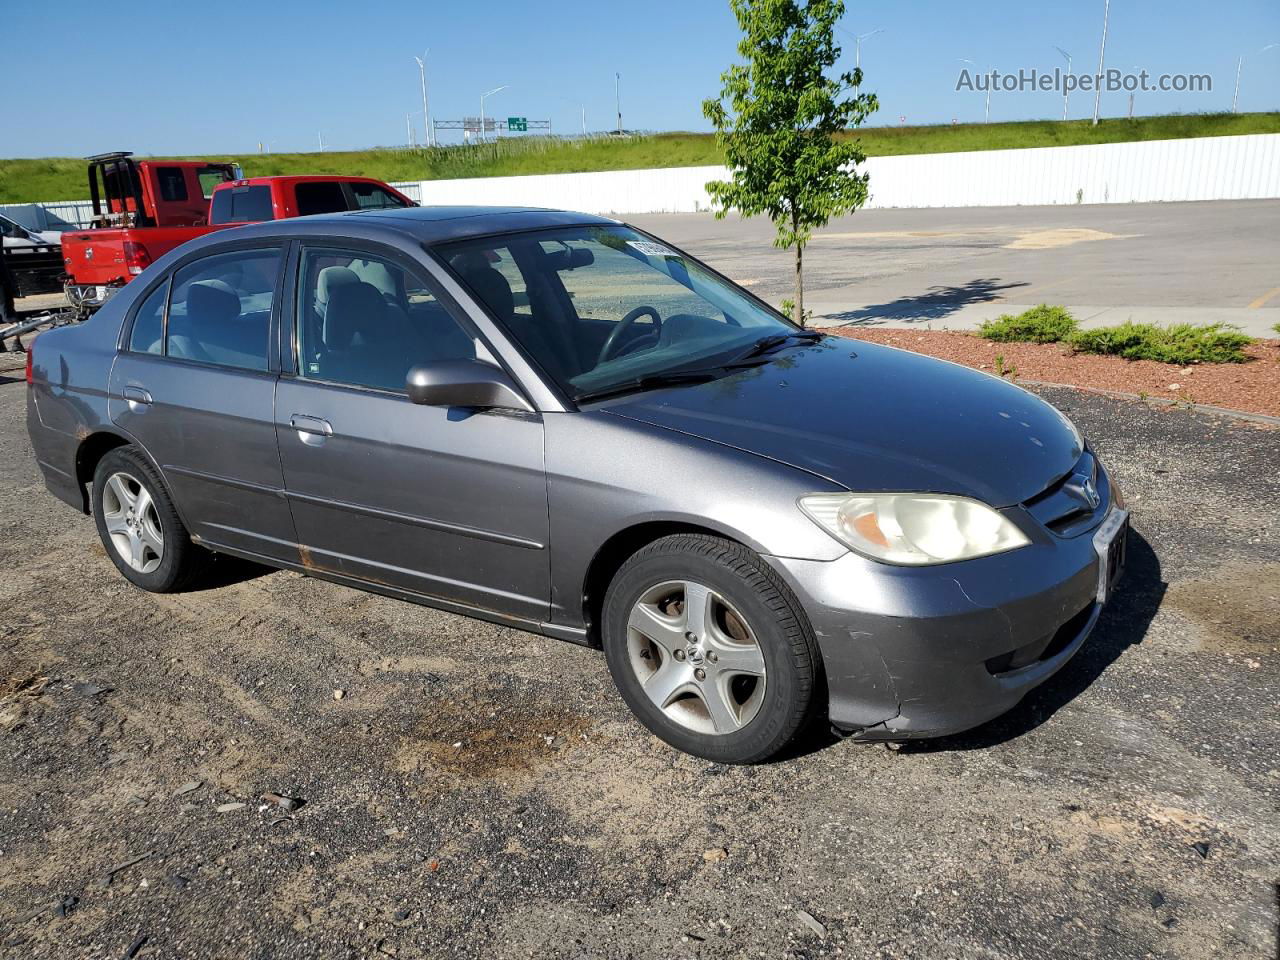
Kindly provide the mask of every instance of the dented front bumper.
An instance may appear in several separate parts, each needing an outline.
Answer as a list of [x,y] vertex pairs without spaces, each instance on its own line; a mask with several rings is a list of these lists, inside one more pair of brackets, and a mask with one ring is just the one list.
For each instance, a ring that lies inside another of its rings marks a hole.
[[1103,609],[1100,582],[1114,583],[1115,570],[1104,571],[1107,556],[1088,534],[1066,539],[1041,535],[1029,546],[1005,554],[932,567],[896,567],[874,562],[851,553],[831,562],[767,557],[797,594],[815,630],[824,662],[832,727],[859,738],[894,740],[945,735],[972,728],[1011,709],[1025,694],[1057,672],[1083,645]]

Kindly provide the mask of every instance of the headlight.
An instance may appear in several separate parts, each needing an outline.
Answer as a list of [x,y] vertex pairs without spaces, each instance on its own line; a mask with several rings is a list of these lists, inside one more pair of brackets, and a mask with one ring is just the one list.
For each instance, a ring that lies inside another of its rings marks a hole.
[[998,553],[1029,545],[1029,539],[1003,515],[976,500],[943,494],[916,493],[852,494],[816,494],[800,498],[799,505],[805,513],[833,536],[857,552],[888,563],[911,565],[939,564]]

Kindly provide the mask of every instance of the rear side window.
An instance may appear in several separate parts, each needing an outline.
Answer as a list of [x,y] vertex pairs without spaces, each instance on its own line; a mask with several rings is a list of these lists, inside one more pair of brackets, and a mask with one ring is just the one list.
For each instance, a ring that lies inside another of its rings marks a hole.
[[162,201],[185,201],[189,198],[183,169],[177,167],[159,167],[156,172]]
[[162,354],[164,345],[164,333],[163,326],[165,306],[169,289],[169,282],[164,282],[148,295],[137,311],[134,318],[129,347],[131,351],[142,353]]
[[279,249],[234,252],[212,256],[191,263],[175,273],[167,324],[166,351],[169,356],[224,366],[253,370],[266,370],[268,366],[268,344],[271,312],[281,257]]
[[377,209],[400,208],[407,206],[405,201],[382,187],[375,184],[363,183],[350,183],[349,186],[355,199],[356,209]]
[[298,183],[295,190],[299,216],[303,216],[346,211],[349,206],[341,183],[317,181]]
[[270,186],[244,186],[228,188],[214,193],[211,215],[212,222],[218,224],[260,222],[274,219],[271,198]]

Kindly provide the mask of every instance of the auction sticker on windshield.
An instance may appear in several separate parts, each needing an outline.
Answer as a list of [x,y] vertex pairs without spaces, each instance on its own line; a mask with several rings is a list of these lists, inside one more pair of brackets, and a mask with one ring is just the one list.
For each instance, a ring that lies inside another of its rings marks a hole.
[[628,240],[627,244],[645,256],[677,256],[677,254],[672,250],[659,243],[645,240]]

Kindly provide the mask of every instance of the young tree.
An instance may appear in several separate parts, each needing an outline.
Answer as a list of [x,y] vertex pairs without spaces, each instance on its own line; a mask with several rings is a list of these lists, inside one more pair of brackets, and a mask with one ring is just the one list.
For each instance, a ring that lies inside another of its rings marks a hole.
[[775,247],[795,249],[795,297],[791,306],[796,323],[804,324],[803,251],[814,229],[827,225],[829,218],[853,211],[866,202],[869,176],[853,168],[866,159],[856,138],[837,138],[837,133],[860,125],[879,105],[875,94],[861,92],[862,70],[826,75],[841,53],[833,38],[834,26],[844,13],[844,0],[730,0],[743,36],[737,49],[747,63],[732,65],[722,76],[721,98],[705,100],[702,113],[713,123],[733,178],[706,184],[721,219],[733,208],[746,217],[766,212],[776,227]]

